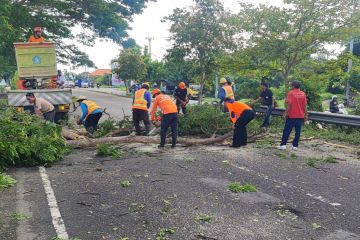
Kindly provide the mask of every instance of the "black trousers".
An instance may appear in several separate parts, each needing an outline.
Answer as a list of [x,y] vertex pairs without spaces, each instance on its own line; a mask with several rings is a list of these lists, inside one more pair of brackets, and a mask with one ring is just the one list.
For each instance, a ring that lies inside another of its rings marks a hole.
[[102,115],[102,113],[96,113],[94,114],[90,114],[86,119],[84,123],[84,125],[87,131],[92,134],[93,133],[97,130],[98,126],[98,123]]
[[184,107],[181,102],[177,100],[176,103],[178,111],[179,114],[181,109],[182,111],[182,113],[185,114],[186,112],[186,104]]
[[169,113],[171,114],[167,114],[163,115],[161,123],[161,130],[160,134],[161,140],[160,145],[165,145],[166,136],[168,128],[171,127],[172,135],[172,145],[176,145],[177,137],[177,132],[178,122],[177,113]]
[[250,110],[245,110],[237,120],[235,124],[235,127],[233,135],[233,145],[234,147],[238,147],[247,145],[247,131],[246,127],[249,122],[255,117],[255,115],[254,111]]
[[145,130],[146,134],[150,131],[150,125],[151,127],[148,111],[146,110],[134,109],[132,110],[133,114],[133,120],[136,132],[138,135],[142,132],[141,131],[140,123],[142,120],[145,126]]
[[43,117],[46,121],[53,122],[54,122],[55,118],[55,110],[49,112],[43,113]]

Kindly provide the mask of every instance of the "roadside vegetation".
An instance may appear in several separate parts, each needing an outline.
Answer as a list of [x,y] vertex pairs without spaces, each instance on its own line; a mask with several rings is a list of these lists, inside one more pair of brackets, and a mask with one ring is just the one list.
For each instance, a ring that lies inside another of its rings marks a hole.
[[8,188],[16,184],[16,180],[14,179],[10,176],[4,173],[0,173],[0,190],[4,188]]
[[231,192],[236,193],[254,192],[257,192],[257,190],[256,186],[249,184],[241,185],[241,184],[237,182],[233,182],[228,185],[228,188]]
[[5,169],[12,166],[50,166],[57,161],[62,159],[70,151],[61,135],[61,128],[55,124],[47,123],[35,116],[32,116],[26,113],[19,113],[10,108],[0,112],[0,169]]
[[109,156],[114,158],[118,158],[122,156],[124,154],[122,150],[112,146],[105,144],[101,144],[97,146],[97,156],[103,157],[107,157]]

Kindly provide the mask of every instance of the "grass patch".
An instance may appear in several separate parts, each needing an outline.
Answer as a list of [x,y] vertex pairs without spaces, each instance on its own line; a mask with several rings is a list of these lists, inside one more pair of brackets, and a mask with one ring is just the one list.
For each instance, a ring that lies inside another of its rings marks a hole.
[[170,239],[168,237],[168,235],[172,234],[171,235],[175,233],[175,230],[174,230],[170,228],[161,228],[158,233],[156,237],[156,240],[166,240]]
[[124,153],[121,150],[106,144],[101,144],[97,146],[97,156],[103,157],[107,157],[110,156],[114,158],[118,158],[122,156],[123,156]]
[[312,167],[316,167],[314,166],[318,163],[322,164],[325,163],[338,163],[337,159],[335,157],[331,156],[328,156],[324,158],[316,158],[312,157],[307,159],[306,164],[306,165]]
[[228,185],[229,190],[234,193],[238,193],[253,192],[257,192],[257,190],[256,186],[249,184],[242,185],[236,182],[233,182]]
[[287,158],[287,154],[282,152],[275,152],[275,155],[281,158]]
[[321,159],[315,158],[308,158],[306,162],[306,165],[311,167],[315,167],[316,163],[319,163],[317,162],[321,161]]
[[224,160],[221,162],[225,165],[230,165],[230,160]]
[[328,156],[324,158],[323,161],[325,163],[338,163],[338,161],[335,157],[331,156]]
[[132,186],[132,182],[128,180],[126,180],[122,182],[121,185],[122,187],[127,188],[131,187]]
[[197,160],[191,157],[188,157],[183,160],[187,163],[193,163]]
[[16,221],[23,221],[28,219],[29,218],[25,215],[20,213],[15,213],[11,215],[11,218]]
[[16,180],[11,177],[10,176],[3,173],[0,173],[0,189],[4,188],[8,188],[16,184]]
[[205,223],[211,223],[212,221],[212,217],[210,215],[204,214],[198,214],[197,216],[196,214],[195,220]]

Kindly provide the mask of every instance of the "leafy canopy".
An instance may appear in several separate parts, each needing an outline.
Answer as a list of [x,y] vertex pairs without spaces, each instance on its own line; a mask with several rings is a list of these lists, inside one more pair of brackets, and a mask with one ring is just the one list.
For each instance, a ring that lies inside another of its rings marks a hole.
[[241,3],[242,9],[234,20],[237,24],[241,33],[248,36],[244,41],[246,48],[253,48],[264,56],[270,61],[275,61],[282,72],[286,81],[293,68],[302,61],[318,51],[320,47],[327,43],[334,43],[348,39],[354,34],[358,34],[360,31],[359,25],[360,21],[360,12],[357,6],[359,1],[349,0],[285,0],[286,6],[282,8],[264,5],[256,6],[249,4]]
[[[65,39],[75,39],[87,45],[92,45],[96,37],[104,38],[126,46],[132,45],[134,40],[129,38],[127,31],[133,15],[141,13],[146,3],[154,0],[114,0],[110,1],[104,0],[36,0],[32,1],[20,0],[1,0],[0,5],[0,60],[10,66],[15,66],[15,60],[12,43],[26,41],[28,37],[32,34],[32,29],[36,26],[42,26],[44,29],[44,34],[47,40],[56,42],[62,62],[67,63],[93,66],[87,55],[77,49],[75,45],[62,40]],[[74,28],[83,30],[78,34],[73,34]]]

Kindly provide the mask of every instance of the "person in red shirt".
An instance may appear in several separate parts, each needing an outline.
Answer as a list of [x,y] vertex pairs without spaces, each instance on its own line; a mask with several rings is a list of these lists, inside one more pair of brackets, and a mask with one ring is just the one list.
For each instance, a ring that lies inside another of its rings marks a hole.
[[34,35],[33,35],[29,38],[28,42],[33,43],[38,42],[36,43],[41,43],[45,42],[45,41],[44,37],[41,36],[42,32],[42,28],[40,27],[35,27],[34,30]]
[[307,101],[306,94],[300,90],[300,81],[293,81],[291,84],[292,90],[288,92],[287,97],[285,101],[286,105],[286,109],[283,117],[286,119],[282,137],[281,145],[278,148],[282,150],[286,150],[286,145],[293,128],[295,128],[295,137],[292,142],[293,150],[297,150],[300,138],[302,126],[305,120],[306,122],[308,117],[307,108]]
[[225,105],[227,108],[229,112],[232,123],[233,122],[235,126],[233,136],[233,141],[232,145],[229,146],[231,147],[235,147],[236,148],[247,145],[247,131],[246,127],[249,122],[254,119],[255,115],[255,114],[251,107],[242,102],[234,101],[233,99],[227,98],[225,101]]
[[172,148],[176,146],[177,136],[178,117],[178,112],[177,107],[173,100],[169,96],[162,93],[159,89],[155,88],[152,92],[153,98],[155,98],[152,109],[151,114],[151,119],[152,121],[156,121],[156,112],[158,107],[160,108],[163,114],[161,121],[161,129],[160,133],[161,141],[159,146],[157,147],[162,148],[165,146],[166,134],[169,127],[171,127],[172,133]]

